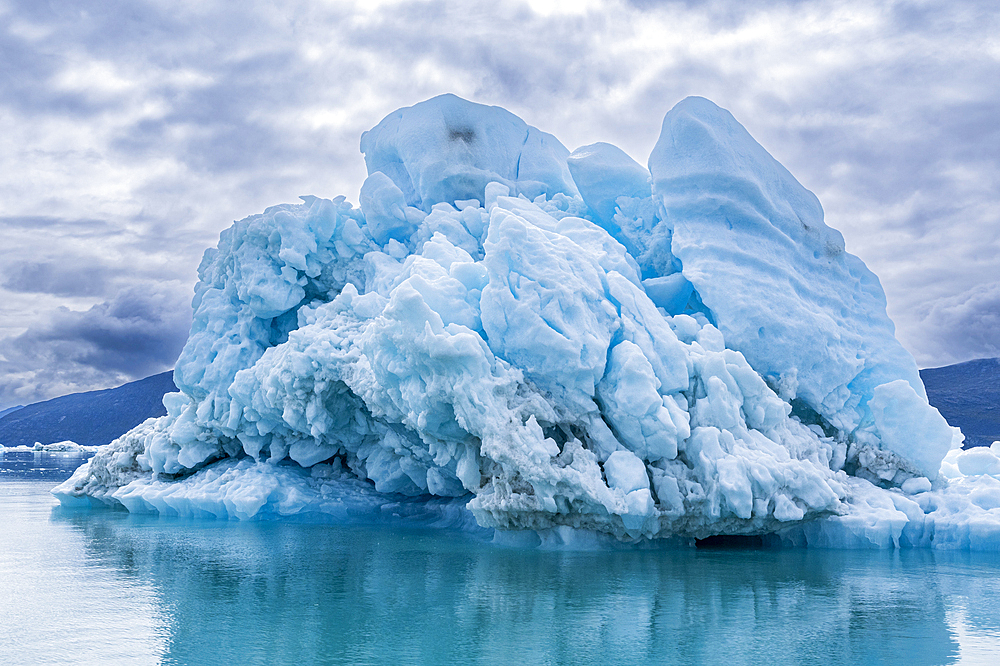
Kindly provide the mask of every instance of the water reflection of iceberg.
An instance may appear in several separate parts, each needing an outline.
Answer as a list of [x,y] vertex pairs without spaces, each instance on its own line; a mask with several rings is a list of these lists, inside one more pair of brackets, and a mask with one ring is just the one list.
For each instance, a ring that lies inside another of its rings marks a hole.
[[692,549],[570,552],[501,548],[447,532],[273,522],[247,523],[154,519],[109,512],[88,513],[57,511],[55,517],[80,531],[95,562],[151,582],[174,621],[166,663],[253,663],[539,663],[786,663],[792,654],[799,663],[848,664],[867,663],[954,664],[960,649],[953,626],[964,612],[964,634],[997,633],[1000,617],[991,601],[1000,591],[994,577],[981,574],[997,570],[992,556],[920,551],[870,552],[789,550],[781,551],[706,552]]

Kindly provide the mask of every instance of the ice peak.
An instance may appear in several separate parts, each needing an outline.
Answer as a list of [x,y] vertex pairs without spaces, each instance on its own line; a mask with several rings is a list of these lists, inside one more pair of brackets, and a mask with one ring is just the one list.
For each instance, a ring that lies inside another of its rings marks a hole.
[[436,203],[475,199],[484,202],[486,185],[490,182],[499,182],[509,187],[512,195],[522,194],[532,199],[541,194],[550,197],[557,193],[576,195],[576,189],[565,162],[569,152],[555,137],[528,125],[518,117],[502,108],[474,103],[449,93],[396,111],[385,117],[376,127],[362,135],[361,144],[369,175],[381,172],[390,178],[402,192],[408,205],[427,211]]

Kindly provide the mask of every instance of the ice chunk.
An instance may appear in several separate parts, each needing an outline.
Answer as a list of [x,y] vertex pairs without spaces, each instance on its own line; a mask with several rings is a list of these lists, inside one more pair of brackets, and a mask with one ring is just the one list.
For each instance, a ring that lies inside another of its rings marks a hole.
[[408,240],[416,229],[413,214],[407,215],[407,206],[402,193],[389,177],[379,171],[374,171],[363,183],[360,194],[360,203],[365,215],[368,230],[374,241],[380,245],[386,245],[391,239],[402,242]]
[[988,448],[978,447],[960,452],[957,456],[957,466],[962,475],[969,476],[974,476],[987,474],[994,475],[1000,475],[1000,459],[992,446]]
[[52,452],[77,452],[81,451],[83,447],[73,441],[67,440],[43,445],[39,442],[35,443],[33,450],[37,451]]
[[662,308],[672,314],[681,314],[693,295],[693,286],[681,272],[665,276],[644,279],[642,285],[646,293],[656,306]]
[[361,136],[361,145],[369,175],[380,171],[393,181],[405,197],[405,203],[428,212],[435,203],[475,199],[486,203],[485,188],[490,181],[507,185],[513,195],[523,194],[531,199],[543,194],[549,197],[557,193],[576,194],[576,189],[565,162],[569,152],[554,136],[535,129],[504,109],[476,104],[448,93],[390,114],[374,128]]
[[833,548],[906,548],[919,547],[951,550],[1000,551],[1000,480],[986,474],[980,477],[962,477],[954,479],[940,489],[930,489],[928,479],[916,478],[907,481],[917,494],[909,496],[896,492],[888,492],[862,479],[848,477],[850,507],[842,515],[824,518],[779,531],[779,538],[788,545]]
[[0,452],[4,451],[8,452],[63,453],[93,453],[99,450],[100,447],[94,446],[81,445],[69,440],[45,444],[36,441],[33,446],[22,445],[14,446],[5,446],[0,443]]
[[[660,383],[655,376],[651,365],[638,346],[626,340],[612,348],[608,371],[597,389],[608,421],[612,424],[624,444],[643,459],[653,461],[664,458],[671,459],[677,456],[678,442],[684,440],[689,433],[687,414],[678,408],[672,398],[661,396],[658,391]],[[680,423],[675,425],[675,416]]]
[[577,412],[590,410],[596,385],[604,374],[610,340],[619,325],[616,308],[606,297],[604,271],[592,247],[581,246],[570,237],[556,232],[556,221],[535,207],[523,207],[514,199],[502,198],[491,214],[484,264],[490,279],[482,293],[482,321],[491,350],[523,369],[528,378],[551,395],[560,405]]
[[932,487],[930,480],[925,477],[915,477],[906,480],[902,483],[901,488],[904,493],[912,495],[930,491]]
[[877,386],[869,403],[876,427],[881,436],[882,445],[913,464],[918,471],[932,480],[936,478],[941,462],[951,446],[952,429],[936,409],[928,405],[925,399],[918,395],[907,381],[901,379]]
[[604,469],[609,486],[627,494],[635,490],[649,488],[649,481],[644,463],[638,456],[628,451],[616,451],[610,455],[604,465]]
[[614,235],[613,222],[619,197],[638,198],[648,198],[651,194],[648,171],[636,162],[618,147],[605,143],[598,143],[579,148],[567,157],[567,163],[573,179],[582,197],[604,226]]
[[[868,403],[880,385],[900,379],[909,384],[917,400],[909,404],[910,415],[923,421],[933,420],[926,398],[914,360],[895,339],[893,325],[885,312],[885,295],[878,280],[858,258],[846,252],[841,234],[825,225],[819,201],[761,147],[729,113],[704,98],[691,97],[676,105],[664,119],[662,133],[649,159],[654,195],[670,235],[669,251],[683,264],[683,271],[731,348],[740,350],[758,373],[776,382],[795,374],[797,397],[836,428],[851,433],[869,417]],[[932,476],[948,447],[933,446],[912,462]],[[937,427],[927,440],[944,432]]]
[[228,390],[238,371],[254,364],[266,349],[286,340],[289,332],[298,326],[298,309],[312,299],[327,299],[348,284],[365,287],[365,254],[378,248],[362,233],[363,215],[340,197],[333,201],[311,197],[305,204],[273,206],[261,214],[242,219],[221,234],[218,249],[207,250],[201,264],[193,302],[194,314],[191,333],[175,367],[174,380],[180,391],[197,400],[195,422],[213,429],[221,427],[231,437],[230,418],[239,419],[238,409],[232,405]]

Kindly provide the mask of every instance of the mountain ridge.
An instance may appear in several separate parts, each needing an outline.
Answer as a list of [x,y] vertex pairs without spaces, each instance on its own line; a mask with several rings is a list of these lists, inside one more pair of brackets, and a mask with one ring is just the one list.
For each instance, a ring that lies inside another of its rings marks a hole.
[[984,358],[941,367],[924,369],[919,372],[924,383],[930,404],[938,409],[950,425],[960,427],[966,437],[964,448],[988,446],[994,441],[1000,441],[1000,358]]
[[30,446],[37,442],[45,444],[68,440],[87,446],[105,445],[148,418],[167,414],[162,402],[163,394],[177,391],[173,381],[173,371],[171,370],[113,388],[70,394],[11,410],[0,416],[0,445],[11,447],[24,445]]

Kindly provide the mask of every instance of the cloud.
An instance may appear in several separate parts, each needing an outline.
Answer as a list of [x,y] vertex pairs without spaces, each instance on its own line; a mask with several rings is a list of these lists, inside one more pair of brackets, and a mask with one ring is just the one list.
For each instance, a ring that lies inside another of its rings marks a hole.
[[26,404],[52,395],[100,386],[112,386],[172,368],[190,329],[189,295],[183,295],[181,285],[152,283],[144,286],[135,285],[119,291],[113,298],[81,312],[60,308],[22,334],[0,341],[0,371],[9,379],[0,390],[0,404]]
[[966,292],[935,301],[921,315],[921,324],[925,331],[925,344],[933,358],[944,364],[966,360],[968,356],[979,357],[1000,357],[1000,337],[996,333],[1000,328],[1000,284],[994,282],[975,286]]
[[98,265],[86,265],[77,267],[51,262],[18,262],[9,266],[3,287],[12,291],[31,293],[47,293],[59,296],[100,296],[106,290],[108,280],[107,269]]
[[[117,369],[100,350],[113,348],[112,303],[130,303],[118,293],[154,293],[151,284],[185,285],[177,293],[190,294],[201,254],[231,222],[302,194],[356,197],[366,172],[358,147],[359,135],[393,110],[444,92],[505,107],[573,147],[609,140],[643,163],[656,140],[664,113],[686,95],[703,95],[729,109],[770,152],[822,199],[829,222],[882,279],[899,336],[925,366],[992,353],[1000,334],[996,326],[968,335],[961,327],[988,325],[991,301],[969,296],[1000,275],[1000,93],[1000,18],[987,0],[769,2],[617,0],[571,3],[549,0],[451,3],[435,0],[330,3],[248,0],[236,12],[228,2],[6,0],[0,32],[0,118],[0,199],[6,203],[0,219],[0,341],[33,332],[32,353],[49,392],[72,386],[98,388],[115,372],[136,375],[148,356],[123,354]],[[34,382],[22,363],[4,370],[0,382]],[[83,321],[106,322],[101,345],[90,339]],[[188,317],[186,298],[161,304],[180,308],[178,317]],[[951,310],[959,300],[969,312],[961,318]],[[58,354],[84,360],[65,366]],[[93,357],[71,351],[77,343]]]

